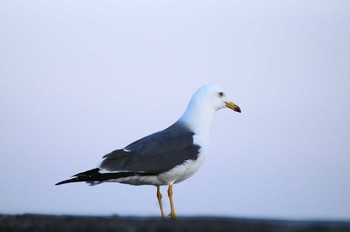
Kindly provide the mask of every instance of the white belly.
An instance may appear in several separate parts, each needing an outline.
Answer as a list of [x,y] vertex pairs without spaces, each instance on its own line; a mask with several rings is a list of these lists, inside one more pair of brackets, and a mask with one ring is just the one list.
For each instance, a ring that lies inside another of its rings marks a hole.
[[163,185],[170,185],[176,183],[183,182],[181,181],[185,180],[195,174],[199,169],[203,163],[205,159],[204,155],[200,154],[197,159],[198,160],[189,160],[184,163],[180,165],[178,165],[166,172],[162,174],[158,175],[159,182]]
[[175,183],[179,183],[185,180],[193,175],[197,172],[204,162],[205,158],[205,154],[207,150],[208,140],[208,136],[199,136],[195,135],[194,134],[193,139],[194,144],[198,144],[201,147],[199,151],[198,157],[196,160],[192,160],[184,161],[186,162],[179,165],[178,165],[166,172],[162,174],[158,175],[158,178],[162,184],[163,185],[170,185]]

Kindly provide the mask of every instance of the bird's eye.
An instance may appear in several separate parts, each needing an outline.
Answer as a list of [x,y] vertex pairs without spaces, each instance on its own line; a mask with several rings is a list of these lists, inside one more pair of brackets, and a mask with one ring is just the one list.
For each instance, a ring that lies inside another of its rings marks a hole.
[[218,95],[219,97],[223,97],[224,95],[224,93],[223,92],[219,92]]

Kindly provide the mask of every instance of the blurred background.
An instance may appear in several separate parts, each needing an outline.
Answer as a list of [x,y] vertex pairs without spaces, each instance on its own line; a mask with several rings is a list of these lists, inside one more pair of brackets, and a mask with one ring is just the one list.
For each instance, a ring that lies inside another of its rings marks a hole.
[[[100,1],[36,0],[32,1],[2,0],[0,4],[0,187],[0,213],[22,213],[159,216],[155,187],[106,184],[90,187],[83,183],[60,186],[54,184],[75,174],[95,167],[106,153],[125,146],[139,138],[167,127],[181,116],[193,92],[203,84],[214,83],[222,85],[228,97],[242,108],[242,115],[224,109],[217,113],[212,129],[210,152],[203,166],[196,175],[184,182],[174,186],[174,199],[177,212],[180,216],[209,216],[254,217],[292,219],[350,219],[350,26],[350,2],[329,0],[310,1],[196,1],[176,0],[124,1],[106,0]],[[168,199],[164,197],[165,210],[169,212]],[[165,197],[167,188],[162,188]]]

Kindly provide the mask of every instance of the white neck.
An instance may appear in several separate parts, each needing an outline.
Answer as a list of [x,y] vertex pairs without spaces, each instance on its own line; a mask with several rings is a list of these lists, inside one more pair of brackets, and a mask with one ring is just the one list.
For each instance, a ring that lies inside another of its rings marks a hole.
[[178,120],[186,125],[195,133],[201,136],[209,136],[213,119],[214,117],[215,109],[209,105],[204,104],[200,104],[197,99],[191,99],[190,103],[188,105],[186,110],[179,120]]

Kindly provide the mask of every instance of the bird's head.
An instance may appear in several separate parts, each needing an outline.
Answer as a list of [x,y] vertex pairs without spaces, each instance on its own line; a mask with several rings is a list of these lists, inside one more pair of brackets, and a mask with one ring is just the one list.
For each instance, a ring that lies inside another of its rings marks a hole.
[[241,111],[240,107],[231,101],[227,99],[225,92],[220,86],[212,84],[208,84],[203,86],[197,90],[195,94],[193,96],[194,100],[197,101],[206,102],[208,107],[211,107],[216,111],[223,108],[228,108],[240,113]]

